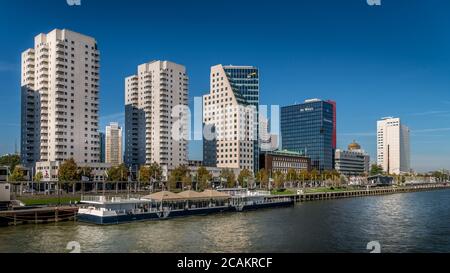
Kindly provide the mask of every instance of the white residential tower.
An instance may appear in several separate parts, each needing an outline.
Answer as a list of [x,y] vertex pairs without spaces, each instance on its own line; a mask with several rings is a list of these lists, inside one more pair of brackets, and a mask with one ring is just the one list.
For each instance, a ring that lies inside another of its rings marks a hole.
[[410,160],[410,131],[408,127],[402,124],[399,118],[388,117],[382,119],[377,122],[377,159],[378,165],[382,166],[385,172],[389,174],[397,174],[408,173],[411,171]]
[[91,37],[67,30],[55,29],[49,33],[36,36],[34,42],[34,47],[22,53],[22,78],[21,82],[22,108],[21,153],[23,164],[30,166],[34,166],[36,162],[61,162],[71,158],[80,163],[96,163],[100,161],[100,151],[98,127],[99,101],[99,80],[100,58],[96,40]]
[[140,165],[157,163],[169,170],[173,170],[178,166],[187,164],[187,128],[188,122],[186,114],[183,110],[187,110],[188,104],[188,77],[184,66],[168,61],[155,61],[138,66],[137,73],[125,79],[126,140],[125,163],[135,171]]

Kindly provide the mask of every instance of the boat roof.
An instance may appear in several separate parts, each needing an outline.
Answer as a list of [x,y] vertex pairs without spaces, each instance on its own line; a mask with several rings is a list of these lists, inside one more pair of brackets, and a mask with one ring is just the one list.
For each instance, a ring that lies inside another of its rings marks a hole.
[[158,201],[176,201],[185,199],[177,194],[167,191],[161,191],[163,192],[159,192],[146,196],[145,195],[142,199]]
[[205,190],[202,194],[207,197],[210,198],[224,198],[224,199],[232,197],[228,194],[224,193],[214,190]]
[[190,190],[186,191],[183,192],[179,193],[178,192],[178,197],[179,196],[185,199],[204,199],[208,198],[205,194]]

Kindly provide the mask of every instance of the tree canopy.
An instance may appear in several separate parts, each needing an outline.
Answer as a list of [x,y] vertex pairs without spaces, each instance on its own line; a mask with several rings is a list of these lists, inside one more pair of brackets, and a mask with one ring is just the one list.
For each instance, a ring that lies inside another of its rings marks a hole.
[[383,167],[379,165],[375,164],[374,163],[371,167],[370,174],[371,176],[380,175],[384,173]]
[[122,164],[120,165],[115,167],[111,167],[108,171],[107,173],[108,177],[108,181],[117,182],[124,182],[128,181],[129,170],[128,169],[125,165],[126,164]]
[[169,186],[171,190],[179,189],[180,185],[182,189],[183,188],[187,185],[192,183],[191,177],[190,175],[190,171],[188,167],[184,165],[181,165],[172,171],[169,176]]
[[232,170],[228,169],[223,169],[220,174],[220,178],[226,183],[226,187],[231,188],[232,188],[236,187],[236,178],[235,174]]
[[247,187],[250,179],[254,176],[253,175],[251,171],[247,169],[243,169],[240,173],[238,177],[238,181],[240,186],[245,187]]
[[198,189],[200,190],[204,190],[208,188],[209,184],[209,183],[213,178],[212,174],[204,167],[200,167],[197,171],[197,177]]
[[25,180],[25,174],[23,170],[17,166],[14,169],[13,173],[10,175],[9,180],[9,181],[14,182],[21,182]]
[[65,161],[60,165],[58,173],[58,180],[62,182],[72,182],[80,180],[80,174],[78,170],[78,167],[74,159],[70,159]]
[[21,160],[19,155],[15,155],[5,155],[0,157],[0,166],[5,166],[9,167],[9,168],[12,173],[15,169],[17,165],[19,165]]
[[261,187],[266,188],[268,186],[269,182],[269,175],[267,171],[268,170],[262,169],[257,173],[256,178],[257,182],[259,182],[261,186]]

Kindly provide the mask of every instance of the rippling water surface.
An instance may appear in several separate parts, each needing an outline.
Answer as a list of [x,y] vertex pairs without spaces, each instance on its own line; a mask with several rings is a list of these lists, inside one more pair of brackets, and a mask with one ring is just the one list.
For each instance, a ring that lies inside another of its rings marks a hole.
[[111,226],[98,226],[72,222],[46,225],[28,225],[13,227],[0,228],[0,252],[67,252],[66,247],[70,241],[80,242],[82,252],[249,252],[366,252],[367,243],[371,241],[379,241],[383,252],[450,252],[450,190],[440,191],[400,194],[378,197],[370,197],[298,204],[293,208],[263,210],[251,212],[192,217],[162,221],[157,221]]

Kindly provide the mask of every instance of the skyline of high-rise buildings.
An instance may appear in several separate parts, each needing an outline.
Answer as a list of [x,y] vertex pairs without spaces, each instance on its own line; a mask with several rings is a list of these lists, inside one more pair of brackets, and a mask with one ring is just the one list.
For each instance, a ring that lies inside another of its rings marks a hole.
[[[136,74],[125,79],[125,148],[120,147],[123,141],[115,141],[115,145],[109,144],[106,136],[104,152],[98,128],[100,61],[97,43],[94,38],[68,30],[55,29],[49,33],[36,35],[34,48],[24,51],[22,55],[22,129],[21,152],[23,164],[31,167],[37,162],[60,162],[73,157],[77,163],[108,163],[118,165],[124,162],[135,170],[143,164],[157,163],[171,170],[188,162],[188,145],[186,136],[188,120],[181,109],[177,115],[173,116],[173,109],[180,106],[188,107],[189,91],[189,80],[185,66],[167,61],[153,61],[138,66]],[[212,129],[217,138],[204,144],[204,165],[222,168],[247,169],[253,172],[259,171],[259,157],[262,147],[272,149],[276,141],[276,135],[269,135],[271,141],[264,143],[260,137],[268,134],[268,120],[262,120],[259,115],[260,93],[260,70],[253,66],[216,65],[211,67],[210,84],[210,94],[203,96],[203,121],[206,128]],[[281,148],[304,153],[312,158],[312,167],[321,170],[333,169],[335,151],[337,147],[337,102],[314,99],[301,104],[282,107],[281,115]],[[401,125],[399,133],[399,149],[393,144],[388,145],[389,158],[380,145],[380,122],[378,122],[378,162],[388,172],[401,173],[410,171],[409,138],[409,129]],[[182,124],[177,133],[182,139],[174,139],[173,126],[177,123]],[[117,152],[111,161],[112,145]],[[392,142],[391,134],[382,138]],[[400,151],[396,157],[396,149]],[[106,158],[102,159],[103,151]]]

